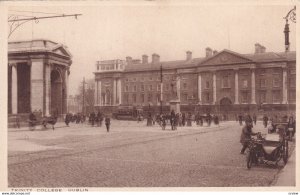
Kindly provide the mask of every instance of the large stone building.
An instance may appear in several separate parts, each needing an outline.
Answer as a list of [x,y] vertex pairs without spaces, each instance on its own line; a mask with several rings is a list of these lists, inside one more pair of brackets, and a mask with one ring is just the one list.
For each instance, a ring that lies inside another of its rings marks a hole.
[[51,115],[58,115],[58,116],[67,112],[68,77],[70,73],[71,59],[71,55],[68,50],[64,45],[47,40],[32,40],[28,41],[10,42],[8,44],[8,115],[22,115],[27,116],[31,112],[39,112],[44,116]]
[[[161,62],[159,54],[153,54],[150,63],[147,55],[143,55],[141,60],[133,60],[130,56],[123,60],[117,60],[97,61],[95,75],[95,103],[97,108],[111,110],[119,105],[125,105],[144,106],[144,109],[150,109],[159,113],[161,98],[164,111],[168,110],[170,101],[179,99],[180,103],[181,111],[199,111],[203,113],[212,112],[210,113],[226,114],[232,117],[239,112],[266,112],[276,110],[282,112],[294,112],[296,99],[296,52],[291,51],[275,53],[276,52],[267,52],[265,47],[257,43],[255,44],[254,53],[248,54],[242,54],[225,49],[225,50],[218,52],[206,47],[206,56],[201,58],[192,58],[192,52],[186,51],[186,59],[174,61],[169,61]],[[160,68],[162,65],[163,83],[163,89],[161,93],[161,78]]]

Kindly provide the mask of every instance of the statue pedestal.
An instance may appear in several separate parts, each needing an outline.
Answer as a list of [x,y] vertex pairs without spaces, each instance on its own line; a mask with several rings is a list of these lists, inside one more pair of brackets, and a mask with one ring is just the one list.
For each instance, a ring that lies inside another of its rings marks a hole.
[[171,100],[169,101],[170,105],[170,111],[174,110],[175,113],[179,113],[180,111],[180,100],[176,99],[177,100]]

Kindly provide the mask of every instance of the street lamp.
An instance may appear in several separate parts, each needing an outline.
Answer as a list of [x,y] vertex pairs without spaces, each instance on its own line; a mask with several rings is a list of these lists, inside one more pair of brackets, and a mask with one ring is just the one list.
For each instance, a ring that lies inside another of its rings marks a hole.
[[289,27],[288,20],[293,21],[291,22],[296,23],[296,6],[294,6],[294,8],[290,10],[286,16],[283,18],[286,20],[285,29],[284,27],[285,41],[285,51],[288,52],[289,50],[290,45],[289,40]]

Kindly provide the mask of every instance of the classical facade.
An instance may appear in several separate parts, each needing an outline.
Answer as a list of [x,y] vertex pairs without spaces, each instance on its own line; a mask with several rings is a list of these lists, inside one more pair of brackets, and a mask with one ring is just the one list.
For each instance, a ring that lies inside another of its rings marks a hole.
[[[95,78],[96,93],[95,94],[95,103],[98,108],[106,109],[109,107],[114,108],[120,105],[127,105],[142,106],[146,109],[150,108],[154,111],[159,111],[161,102],[164,110],[168,110],[169,102],[173,100],[180,100],[181,111],[198,111],[204,113],[210,112],[214,113],[234,115],[239,112],[270,112],[276,110],[282,112],[294,112],[296,99],[296,52],[291,51],[275,53],[276,52],[267,52],[265,47],[257,43],[253,53],[249,54],[242,54],[225,49],[225,50],[218,52],[206,47],[206,56],[201,58],[192,58],[192,52],[186,51],[186,59],[174,61],[161,62],[159,54],[153,54],[151,62],[148,62],[148,56],[143,55],[141,60],[133,60],[130,56],[124,60],[97,61],[96,65]],[[161,66],[162,68],[162,85],[161,82]]]
[[70,73],[71,59],[71,55],[68,50],[64,45],[47,40],[30,40],[32,41],[9,42],[8,45],[8,115],[18,115],[27,114],[31,112],[41,112],[43,116],[54,115],[60,115],[66,113],[67,111],[68,78]]

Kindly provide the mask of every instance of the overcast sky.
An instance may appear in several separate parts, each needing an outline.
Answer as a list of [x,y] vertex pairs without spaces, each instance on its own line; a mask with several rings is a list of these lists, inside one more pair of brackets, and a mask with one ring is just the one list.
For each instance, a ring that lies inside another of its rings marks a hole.
[[[193,52],[193,57],[203,57],[205,48],[208,47],[220,51],[226,48],[239,53],[253,53],[256,41],[265,46],[267,51],[284,52],[284,36],[283,31],[285,23],[284,17],[293,6],[283,6],[275,5],[271,6],[237,5],[174,5],[167,3],[159,5],[155,2],[149,2],[145,5],[137,2],[136,5],[125,6],[96,4],[98,6],[38,7],[9,7],[9,14],[15,14],[25,16],[48,16],[52,14],[32,13],[30,12],[39,12],[65,14],[83,14],[77,20],[72,17],[68,18],[63,18],[40,20],[39,23],[29,22],[21,27],[10,37],[8,41],[37,39],[42,38],[65,44],[73,56],[69,83],[70,89],[70,94],[75,94],[83,77],[87,79],[94,78],[95,62],[99,60],[123,59],[127,56],[140,59],[143,54],[150,56],[154,53],[159,53],[161,61],[185,59],[187,49]],[[290,22],[290,34],[291,50],[295,50],[296,25]]]

